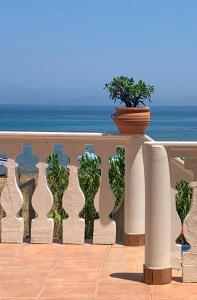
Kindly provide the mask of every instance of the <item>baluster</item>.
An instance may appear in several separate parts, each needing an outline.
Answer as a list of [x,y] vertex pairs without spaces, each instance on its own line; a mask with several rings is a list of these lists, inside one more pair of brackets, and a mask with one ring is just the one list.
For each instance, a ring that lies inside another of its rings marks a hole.
[[52,153],[52,145],[47,143],[42,143],[38,144],[32,144],[32,152],[38,156],[40,162],[36,165],[39,170],[37,185],[32,198],[32,205],[35,210],[37,217],[32,220],[31,229],[31,243],[52,243],[53,239],[54,221],[52,218],[48,218],[47,216],[51,209],[53,204],[53,197],[47,183],[46,171],[47,165],[46,160],[48,156]]
[[192,171],[194,175],[194,181],[190,183],[191,186],[193,191],[192,196],[192,206],[189,213],[184,222],[184,232],[186,240],[188,241],[191,246],[190,250],[187,252],[183,253],[183,282],[197,282],[197,158],[186,158],[185,161],[185,168],[188,170],[192,170]]
[[116,240],[116,225],[115,221],[110,218],[109,216],[113,209],[115,201],[113,192],[109,183],[109,167],[110,169],[109,159],[114,153],[114,146],[110,145],[111,144],[104,146],[100,144],[96,146],[96,153],[101,159],[101,175],[100,186],[96,195],[94,203],[95,203],[95,207],[99,214],[99,219],[95,220],[94,223],[93,244],[114,244]]
[[165,284],[171,282],[172,271],[171,266],[171,200],[170,179],[168,157],[165,148],[161,145],[154,145],[154,143],[149,142],[145,142],[143,147],[144,153],[145,179],[145,193],[146,197],[145,202],[145,245],[145,254],[144,277],[145,283],[152,284]]
[[138,137],[131,137],[128,141],[126,149],[125,162],[125,188],[124,211],[124,234],[123,239],[124,245],[131,246],[140,246],[144,245],[145,241],[145,190],[144,167],[142,149],[141,145],[143,144],[144,140],[143,135]]
[[84,147],[80,145],[75,144],[71,144],[65,145],[65,152],[70,158],[68,167],[69,171],[69,183],[67,188],[63,196],[62,201],[64,210],[68,213],[68,218],[63,221],[63,243],[82,244],[84,243],[85,224],[85,220],[83,218],[79,218],[79,214],[83,207],[85,203],[85,198],[79,184],[78,175],[79,164],[78,157],[81,153],[84,153]]
[[23,201],[23,197],[21,192],[18,186],[16,178],[16,167],[18,166],[15,160],[16,155],[22,153],[22,145],[18,144],[4,144],[0,146],[2,154],[3,153],[8,157],[9,157],[6,163],[7,171],[7,180],[5,185],[1,194],[1,204],[6,214],[5,218],[2,218],[1,223],[1,241],[7,243],[23,243],[24,225],[24,219],[18,216],[19,211],[22,207]]
[[169,160],[171,188],[171,220],[172,224],[171,229],[171,263],[173,268],[180,268],[181,266],[181,247],[176,245],[176,240],[180,234],[181,226],[181,221],[176,210],[176,196],[177,192],[176,185],[177,181],[184,179],[182,176],[184,172],[183,171],[183,166],[181,171],[181,168],[180,163],[173,158],[170,158]]

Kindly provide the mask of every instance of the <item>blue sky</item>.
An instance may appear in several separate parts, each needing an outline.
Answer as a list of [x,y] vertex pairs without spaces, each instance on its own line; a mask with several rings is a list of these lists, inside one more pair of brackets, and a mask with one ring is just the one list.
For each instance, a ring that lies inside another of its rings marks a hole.
[[[0,103],[13,102],[20,102],[23,95],[33,96],[25,100],[33,103],[39,92],[46,96],[51,93],[65,95],[65,104],[69,99],[69,95],[76,92],[77,97],[90,97],[97,96],[101,99],[105,93],[102,89],[105,83],[117,75],[124,75],[133,76],[136,80],[142,79],[154,85],[156,89],[153,99],[154,105],[161,104],[196,104],[197,94],[197,5],[197,0],[135,0],[68,0],[0,0]],[[95,104],[99,100],[95,99]]]

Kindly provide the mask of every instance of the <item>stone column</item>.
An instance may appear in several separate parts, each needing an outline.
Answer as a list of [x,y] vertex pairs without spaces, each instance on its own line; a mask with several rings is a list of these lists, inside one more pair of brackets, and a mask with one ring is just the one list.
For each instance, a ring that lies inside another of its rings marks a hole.
[[128,144],[126,148],[125,171],[125,190],[124,213],[124,236],[123,240],[125,245],[130,246],[139,246],[144,245],[145,237],[145,194],[144,171],[142,149],[141,145],[143,144],[144,140],[143,135],[138,137],[131,137]]
[[168,159],[168,156],[164,146],[149,142],[144,144],[144,154],[145,176],[145,193],[146,197],[145,204],[145,230],[146,234],[145,239],[145,254],[144,277],[145,283],[152,284],[165,284],[171,282],[172,273],[171,262],[171,201],[170,178]]

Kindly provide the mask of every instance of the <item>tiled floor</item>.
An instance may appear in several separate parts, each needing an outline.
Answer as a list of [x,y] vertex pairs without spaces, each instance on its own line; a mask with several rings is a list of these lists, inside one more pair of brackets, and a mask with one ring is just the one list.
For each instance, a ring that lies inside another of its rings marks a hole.
[[46,245],[24,244],[20,245],[6,244],[0,244],[0,300],[30,300],[40,299],[44,300],[85,299],[98,299],[103,300],[116,299],[145,300],[158,299],[197,300],[197,284],[183,284],[181,281],[181,272],[175,271],[172,284],[161,286],[150,286],[143,283],[143,278],[142,271],[144,256],[144,248],[126,247],[118,245],[113,246],[93,245],[89,244],[81,245],[66,245],[58,244]]

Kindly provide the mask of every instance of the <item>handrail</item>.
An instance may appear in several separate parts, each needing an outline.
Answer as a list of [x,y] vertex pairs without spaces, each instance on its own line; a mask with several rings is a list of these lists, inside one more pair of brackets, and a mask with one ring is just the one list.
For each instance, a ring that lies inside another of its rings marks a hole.
[[152,141],[147,141],[145,142],[149,144],[162,145],[166,147],[182,147],[184,146],[197,147],[197,142],[189,141],[158,141],[150,140]]
[[52,140],[58,143],[58,142],[67,141],[65,140],[73,141],[82,140],[86,142],[94,143],[96,141],[109,141],[120,142],[124,145],[128,140],[138,138],[144,138],[143,135],[125,135],[121,134],[117,135],[98,133],[85,133],[79,132],[75,133],[71,132],[35,132],[13,131],[0,131],[0,142],[11,142],[16,143],[16,142],[20,143],[24,143],[24,142],[28,143],[37,141],[48,142]]

